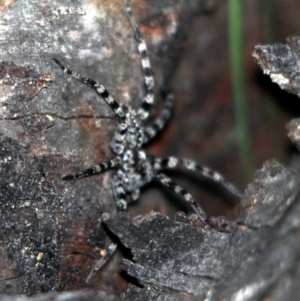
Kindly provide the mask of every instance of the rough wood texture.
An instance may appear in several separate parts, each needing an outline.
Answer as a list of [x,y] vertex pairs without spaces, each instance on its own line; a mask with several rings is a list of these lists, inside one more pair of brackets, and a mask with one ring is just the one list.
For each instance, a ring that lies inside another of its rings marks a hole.
[[[143,94],[143,84],[137,45],[125,14],[123,0],[107,1],[43,1],[27,0],[1,3],[1,7],[0,86],[0,179],[1,233],[0,252],[2,256],[0,266],[0,293],[33,295],[54,290],[60,291],[86,288],[85,279],[106,245],[106,234],[101,224],[100,213],[106,211],[111,213],[116,210],[111,192],[109,172],[102,176],[71,182],[60,181],[64,174],[78,171],[110,158],[109,144],[115,125],[115,118],[109,107],[90,89],[68,77],[52,62],[52,58],[57,58],[72,69],[103,83],[120,103],[127,103],[136,108]],[[139,16],[138,21],[152,39],[149,43],[154,61],[158,62],[156,82],[158,86],[173,73],[176,66],[173,62],[178,58],[178,42],[189,24],[188,20],[201,9],[201,2],[157,1],[150,4],[146,1],[132,1],[134,12]],[[125,282],[117,273],[120,268],[116,260],[104,273],[99,273],[92,286],[104,291],[108,299],[124,290]],[[171,56],[165,56],[171,46],[173,50]],[[186,24],[179,28],[178,24]]]
[[[299,174],[284,167],[275,161],[270,161],[257,173],[253,184],[248,187],[247,195],[241,206],[241,217],[236,223],[230,223],[223,219],[214,219],[210,221],[214,227],[201,228],[193,214],[189,217],[181,214],[173,221],[159,213],[154,213],[129,219],[126,214],[119,214],[105,220],[105,224],[121,241],[132,252],[133,260],[123,260],[124,267],[129,274],[135,277],[143,287],[130,286],[127,292],[121,296],[121,300],[199,300],[264,300],[271,297],[275,300],[292,300],[299,292],[299,286],[293,284],[299,282],[299,260],[300,248],[299,229],[300,225]],[[90,300],[108,300],[103,294],[78,292],[78,296],[70,292],[70,299],[66,295],[66,300],[81,300],[82,294],[91,294]],[[53,294],[41,296],[31,300],[56,300]],[[28,300],[25,297],[17,300]],[[16,300],[11,298],[5,300]]]
[[[54,56],[73,69],[102,82],[120,102],[137,106],[143,92],[139,59],[130,26],[124,13],[122,1],[43,1],[26,0],[22,1],[6,1],[1,8],[1,32],[0,57],[2,61],[0,68],[0,165],[1,236],[0,294],[42,294],[33,298],[22,296],[2,296],[1,300],[39,301],[44,300],[111,300],[126,289],[126,283],[119,275],[118,260],[113,260],[106,270],[100,273],[88,292],[79,289],[86,288],[84,280],[106,244],[106,233],[101,224],[101,211],[109,212],[111,216],[106,222],[106,227],[132,252],[134,261],[124,259],[123,266],[144,287],[139,287],[135,280],[119,300],[221,300],[263,300],[269,298],[276,300],[293,300],[299,293],[299,174],[273,161],[266,164],[249,187],[246,198],[240,206],[240,219],[231,223],[221,218],[211,220],[212,227],[203,229],[193,216],[177,215],[175,222],[158,213],[151,213],[143,217],[130,218],[125,215],[116,215],[109,183],[109,174],[73,182],[61,182],[62,175],[105,160],[110,156],[109,143],[115,122],[111,111],[91,90],[68,78],[51,62]],[[133,9],[150,48],[155,67],[157,86],[172,75],[177,66],[181,39],[195,13],[200,11],[202,1],[159,1],[133,1]],[[297,138],[297,123],[290,127],[290,136]],[[52,290],[78,290],[73,292],[45,293]],[[152,196],[149,203],[152,208],[156,198]]]
[[[172,295],[180,292],[185,294],[185,300],[262,300],[270,295],[277,300],[292,300],[286,297],[291,295],[290,286],[282,287],[282,282],[289,281],[292,274],[299,270],[299,257],[300,251],[299,228],[300,224],[299,173],[293,172],[274,161],[269,161],[257,173],[254,182],[248,188],[246,197],[241,206],[241,216],[236,223],[230,223],[223,219],[217,219],[211,221],[215,228],[201,228],[195,219],[179,216],[177,221],[173,221],[158,213],[153,213],[143,217],[137,217],[131,221],[124,215],[119,215],[110,219],[105,222],[113,233],[118,236],[124,245],[130,249],[133,255],[133,261],[124,260],[123,264],[128,273],[138,279],[146,288],[140,290],[135,300],[144,300],[150,291],[154,293],[160,292],[161,296],[170,294],[167,300],[173,300]],[[130,300],[129,292],[120,300]],[[280,292],[281,299],[275,295]],[[299,289],[294,288],[295,292],[299,293]]]
[[287,43],[279,43],[272,45],[257,45],[253,53],[253,56],[265,74],[269,75],[272,81],[276,83],[283,89],[300,97],[300,79],[299,72],[300,44],[300,37],[290,37],[287,39]]

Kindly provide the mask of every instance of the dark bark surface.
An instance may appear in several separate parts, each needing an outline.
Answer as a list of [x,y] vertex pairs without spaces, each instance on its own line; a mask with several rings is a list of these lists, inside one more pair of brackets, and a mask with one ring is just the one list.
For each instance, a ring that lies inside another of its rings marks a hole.
[[[109,144],[116,122],[110,108],[88,88],[63,74],[52,62],[53,57],[60,59],[65,65],[104,84],[118,101],[137,107],[143,94],[143,87],[140,61],[130,25],[124,13],[123,1],[8,1],[0,10],[2,19],[0,53],[0,185],[1,225],[0,236],[0,286],[1,300],[113,300],[125,290],[120,300],[241,300],[263,300],[271,297],[275,300],[291,300],[299,294],[299,198],[299,175],[296,167],[286,168],[275,161],[270,161],[258,172],[239,208],[238,218],[231,223],[222,218],[211,218],[211,227],[202,228],[194,215],[177,214],[174,221],[160,213],[152,212],[146,215],[132,218],[123,214],[116,214],[110,186],[110,174],[71,182],[60,181],[63,174],[82,170],[111,157]],[[149,48],[157,85],[168,82],[178,66],[182,39],[193,17],[202,10],[203,1],[132,1],[133,10]],[[211,135],[210,119],[199,115],[188,100],[182,107],[178,128],[183,130],[174,144],[166,142],[168,148],[175,152],[183,146],[196,145],[194,152],[188,146],[185,155],[199,155],[198,139]],[[130,250],[132,257],[123,260],[123,265],[132,283],[126,291],[128,276],[121,277],[119,259],[115,257],[89,287],[85,284],[86,277],[107,246],[107,230],[113,233],[116,240]],[[280,59],[274,70],[292,83],[287,89],[297,94],[296,54],[286,45],[281,45],[278,52],[272,50],[272,61]],[[162,197],[147,193],[140,203],[146,205],[144,212],[160,206]],[[222,155],[232,152],[233,138],[221,132],[226,149],[221,147]],[[293,120],[288,127],[291,139],[297,143],[298,122]],[[106,230],[101,226],[101,212],[109,212],[110,218],[105,220]],[[187,70],[177,82],[180,89],[191,70]],[[230,110],[224,110],[218,105],[222,115],[231,118]],[[220,64],[209,64],[208,69],[220,69]],[[198,137],[199,127],[205,128],[205,135]],[[206,36],[200,46],[209,49]],[[281,65],[284,60],[291,63],[291,67]],[[201,88],[201,96],[210,92]],[[188,108],[191,118],[184,116]],[[264,64],[270,69],[267,58]],[[157,144],[152,150],[161,148]],[[24,296],[3,296],[20,294]]]
[[300,80],[299,71],[300,43],[300,37],[290,37],[287,39],[287,43],[279,43],[272,45],[260,45],[256,46],[254,51],[253,56],[265,74],[269,75],[272,81],[277,84],[283,89],[300,97]]
[[[299,216],[300,211],[299,188],[299,173],[290,171],[275,161],[269,161],[257,173],[254,182],[248,187],[247,194],[241,205],[241,216],[236,223],[230,223],[223,219],[213,219],[211,222],[214,227],[201,228],[196,219],[178,216],[177,220],[173,221],[158,213],[153,213],[143,217],[137,217],[131,221],[123,214],[105,221],[108,226],[132,252],[134,261],[124,260],[123,265],[128,273],[138,279],[145,288],[139,292],[139,297],[135,300],[143,300],[151,290],[161,292],[163,297],[167,292],[171,301],[175,292],[185,292],[185,300],[260,300],[279,288],[281,296],[290,295],[290,287],[282,288],[280,283],[288,278],[287,273],[294,269],[298,270],[300,249],[299,230],[300,221]],[[275,300],[288,300],[288,298],[283,298]],[[120,300],[131,300],[124,297]],[[300,291],[296,288],[295,293]]]
[[[299,228],[300,224],[299,173],[286,168],[275,161],[270,161],[257,173],[254,182],[248,187],[247,194],[241,205],[241,217],[236,223],[229,222],[222,218],[210,220],[212,227],[203,228],[193,214],[189,217],[179,213],[174,221],[158,213],[153,212],[145,216],[139,216],[131,219],[125,214],[118,214],[106,219],[105,223],[108,227],[132,253],[132,260],[123,260],[123,265],[128,274],[136,278],[142,287],[130,286],[127,292],[119,300],[178,300],[221,300],[262,300],[268,296],[272,296],[276,300],[293,300],[292,296],[299,294],[299,287],[292,284],[299,281],[299,257],[300,251]],[[70,292],[70,300],[81,300],[82,296],[90,295],[91,300],[108,300],[103,293],[79,292],[77,296]],[[36,297],[32,300],[55,300],[55,295],[51,294],[40,297]]]
[[[91,269],[107,246],[107,236],[101,224],[100,212],[115,212],[115,206],[111,191],[109,174],[73,182],[62,182],[63,174],[79,171],[111,158],[109,144],[116,122],[110,108],[90,89],[68,77],[51,61],[55,57],[74,70],[101,82],[119,102],[137,107],[143,94],[143,80],[137,46],[131,27],[125,14],[123,1],[13,1],[3,4],[1,12],[2,16],[0,55],[1,59],[0,72],[1,85],[0,92],[0,154],[1,166],[0,175],[1,233],[0,252],[2,256],[0,266],[0,293],[33,295],[50,291],[76,290],[86,287],[85,280]],[[140,16],[137,20],[153,39],[150,46],[154,62],[158,62],[156,82],[158,86],[172,73],[176,66],[173,62],[178,56],[179,42],[189,23],[188,19],[201,10],[201,2],[187,1],[156,1],[150,6],[146,0],[137,4],[133,1],[134,14]],[[104,291],[106,298],[110,299],[124,289],[125,281],[117,274],[120,269],[117,260],[90,285]],[[172,55],[164,55],[172,47]]]

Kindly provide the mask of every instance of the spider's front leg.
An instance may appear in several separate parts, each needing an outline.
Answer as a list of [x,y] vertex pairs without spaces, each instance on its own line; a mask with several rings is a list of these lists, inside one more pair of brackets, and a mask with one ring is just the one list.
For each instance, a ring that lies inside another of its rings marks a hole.
[[141,59],[141,63],[144,75],[144,79],[146,91],[146,94],[143,99],[141,106],[138,111],[138,114],[142,120],[145,120],[148,116],[154,101],[154,81],[153,74],[150,62],[148,57],[146,44],[142,37],[137,24],[135,20],[132,15],[131,5],[130,4],[130,0],[125,0],[126,12],[128,19],[130,22],[136,39],[138,43],[138,50],[140,54]]
[[[146,44],[141,35],[140,31],[136,22],[132,15],[130,0],[125,0],[126,9],[126,13],[129,20],[131,24],[135,37],[138,43],[138,50],[140,54],[141,59],[141,63],[144,75],[144,79],[146,91],[146,94],[143,99],[141,106],[138,111],[138,115],[140,116],[141,120],[145,120],[148,117],[154,101],[154,82],[153,73],[150,61],[148,57]],[[152,124],[144,129],[144,139],[143,144],[149,143],[147,142],[152,139],[162,130],[169,119],[171,114],[171,110],[173,106],[173,97],[171,93],[164,93],[166,98],[165,104],[160,117],[155,120]]]
[[143,144],[147,143],[154,138],[155,138],[158,133],[162,130],[163,130],[166,124],[170,118],[174,102],[174,98],[172,94],[168,93],[166,96],[166,98],[164,106],[160,116],[150,125],[145,128],[143,132],[144,132],[144,137]]
[[106,88],[102,85],[94,80],[81,75],[78,73],[74,72],[68,68],[66,68],[58,59],[53,59],[54,63],[59,66],[61,70],[74,78],[90,87],[96,91],[98,95],[100,95],[111,108],[114,112],[118,118],[118,123],[117,128],[114,135],[111,146],[114,152],[119,155],[123,152],[124,148],[122,144],[123,141],[127,132],[128,125],[126,119],[126,115],[122,107],[118,103],[110,94]]

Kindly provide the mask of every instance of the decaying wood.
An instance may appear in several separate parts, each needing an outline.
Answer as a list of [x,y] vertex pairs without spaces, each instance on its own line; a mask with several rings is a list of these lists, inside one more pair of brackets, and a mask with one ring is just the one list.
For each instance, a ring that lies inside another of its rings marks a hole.
[[[195,219],[179,216],[178,221],[173,221],[158,213],[152,213],[146,216],[134,218],[131,222],[125,215],[119,215],[110,219],[105,222],[113,233],[118,236],[124,245],[130,249],[133,255],[133,261],[124,260],[123,264],[128,273],[138,279],[143,286],[135,300],[143,300],[151,290],[155,293],[159,292],[163,295],[169,294],[169,300],[173,300],[172,295],[181,292],[185,292],[185,300],[259,300],[277,290],[281,286],[281,282],[289,280],[289,273],[298,270],[300,249],[299,230],[300,223],[299,174],[284,167],[275,161],[269,161],[257,173],[253,183],[248,187],[247,194],[241,205],[241,215],[238,221],[234,223],[230,223],[223,219],[218,219],[211,221],[215,228],[201,228]],[[290,294],[290,286],[280,290],[281,297]],[[124,297],[120,300],[129,300]],[[280,300],[289,300],[285,298]]]
[[287,43],[279,43],[271,45],[257,45],[254,50],[253,56],[256,61],[262,69],[265,74],[269,75],[272,81],[277,84],[283,89],[300,97],[300,82],[299,69],[300,47],[300,37],[290,37],[287,39]]
[[[126,271],[137,279],[142,287],[130,286],[129,290],[122,296],[120,300],[204,300],[259,300],[272,296],[274,300],[292,300],[291,297],[298,293],[299,287],[293,284],[299,280],[299,257],[300,247],[299,230],[300,224],[299,173],[286,168],[275,161],[270,161],[257,173],[253,184],[249,185],[246,197],[240,208],[241,216],[238,221],[230,223],[223,219],[215,219],[210,222],[214,227],[201,228],[193,214],[189,217],[181,214],[173,221],[159,213],[154,213],[129,219],[126,214],[115,215],[104,221],[107,226],[131,252],[133,256],[132,260],[124,260],[123,264]],[[101,295],[96,300],[107,300]],[[77,297],[80,301],[81,292]]]
[[[90,89],[69,78],[53,63],[52,59],[57,58],[72,69],[103,83],[120,103],[128,103],[135,108],[144,94],[140,61],[131,27],[125,15],[123,0],[107,1],[8,1],[1,4],[0,87],[0,177],[1,233],[0,252],[2,256],[0,266],[0,293],[33,295],[54,290],[58,291],[75,290],[87,287],[85,280],[91,269],[104,252],[107,236],[101,224],[100,212],[115,212],[115,206],[111,191],[109,174],[73,182],[60,181],[64,174],[74,172],[111,158],[109,144],[115,125],[115,119],[109,107]],[[132,1],[134,12],[140,16],[137,20],[152,42],[148,42],[153,54],[152,61],[159,62],[156,79],[158,86],[173,73],[180,43],[176,44],[186,29],[192,16],[201,9],[201,5],[192,1],[158,1],[150,4],[146,1]],[[117,260],[104,273],[100,273],[91,286],[103,291],[108,299],[113,295],[118,295],[125,285],[124,279],[116,275],[119,269]],[[173,55],[164,56],[171,46]],[[186,24],[179,28],[178,24]]]
[[[126,288],[117,272],[120,268],[116,259],[88,288],[84,280],[106,246],[107,233],[131,251],[132,257],[122,261],[126,272],[135,279],[119,300],[263,300],[269,298],[276,300],[293,300],[299,293],[300,216],[299,189],[299,170],[295,167],[286,168],[275,161],[267,162],[256,176],[240,206],[239,218],[231,223],[221,218],[210,219],[210,227],[202,228],[193,215],[178,214],[174,221],[157,212],[132,218],[124,214],[116,214],[109,181],[109,174],[73,182],[61,182],[61,176],[105,160],[110,156],[109,143],[115,124],[111,111],[90,89],[67,77],[51,62],[54,56],[76,71],[101,81],[120,102],[136,106],[143,93],[139,60],[131,29],[124,13],[122,1],[25,1],[8,1],[1,9],[3,25],[1,29],[0,64],[0,204],[1,208],[0,247],[0,286],[1,300],[39,301],[46,300],[111,300]],[[179,54],[178,43],[192,16],[201,9],[196,1],[173,1],[133,1],[133,7],[150,41],[158,86],[174,72]],[[299,95],[297,67],[298,57],[298,38],[292,38],[289,45],[257,46],[255,56],[264,70],[285,89]],[[288,126],[290,139],[299,144],[298,133],[299,121],[293,121]],[[107,229],[103,229],[101,212],[109,212],[104,221]],[[24,294],[21,296],[3,296],[7,295]],[[69,292],[49,292],[53,290]]]

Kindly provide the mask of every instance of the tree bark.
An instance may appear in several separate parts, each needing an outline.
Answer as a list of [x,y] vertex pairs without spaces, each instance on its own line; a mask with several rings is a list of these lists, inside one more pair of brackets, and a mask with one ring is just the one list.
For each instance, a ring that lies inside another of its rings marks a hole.
[[[299,177],[298,163],[287,169],[274,160],[266,163],[249,186],[245,198],[239,207],[238,217],[231,222],[223,218],[210,218],[210,226],[203,228],[194,215],[177,214],[174,221],[160,213],[154,212],[132,218],[125,214],[117,214],[110,186],[110,174],[68,182],[61,181],[63,175],[75,172],[111,158],[109,143],[116,125],[115,117],[108,106],[90,89],[63,74],[51,61],[55,57],[75,71],[101,82],[119,102],[137,108],[143,95],[142,73],[133,33],[125,14],[123,1],[48,1],[7,1],[1,8],[2,19],[0,53],[2,61],[0,67],[0,165],[1,244],[0,285],[1,300],[111,300],[125,291],[119,300],[268,300],[293,300],[299,293]],[[154,68],[157,87],[168,83],[176,70],[180,56],[181,43],[193,17],[201,11],[203,1],[132,1],[133,10],[149,49]],[[290,38],[290,45],[257,46],[255,56],[263,69],[284,88],[299,96],[297,71],[298,55],[297,38]],[[123,266],[128,275],[120,277],[119,259],[115,257],[88,287],[84,280],[107,246],[107,235],[119,243],[128,258],[123,260]],[[298,129],[300,121],[296,120],[288,124],[289,136],[299,146]],[[155,209],[163,199],[152,194],[139,202]],[[102,226],[103,212],[109,212]],[[185,135],[190,129],[184,126]],[[184,137],[179,137],[178,143],[182,142]],[[126,281],[132,282],[128,289]]]
[[[143,95],[143,78],[137,47],[130,24],[126,16],[123,1],[43,1],[27,0],[6,2],[1,8],[2,17],[0,55],[1,59],[0,72],[1,83],[0,88],[0,159],[1,165],[0,176],[1,234],[0,253],[2,257],[0,265],[0,294],[24,294],[29,296],[54,290],[59,291],[86,289],[85,279],[107,246],[107,235],[101,224],[101,212],[113,213],[116,209],[111,190],[109,173],[77,181],[61,181],[63,175],[80,171],[111,158],[109,143],[116,125],[116,119],[110,108],[88,87],[68,77],[52,62],[55,57],[75,71],[98,81],[105,86],[119,103],[137,108]],[[156,83],[158,87],[165,83],[176,68],[172,62],[179,54],[177,44],[189,23],[188,19],[201,9],[201,3],[175,1],[156,1],[150,5],[147,1],[132,1],[134,13],[143,30],[153,34],[150,47],[154,62],[158,65]],[[105,272],[100,272],[90,287],[104,292],[108,299],[113,295],[118,295],[124,288],[125,280],[118,275],[120,267],[115,259]],[[187,24],[180,28],[171,26],[182,23]],[[171,46],[173,55],[165,56]]]

